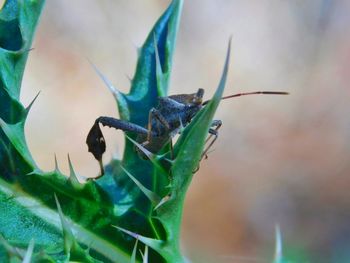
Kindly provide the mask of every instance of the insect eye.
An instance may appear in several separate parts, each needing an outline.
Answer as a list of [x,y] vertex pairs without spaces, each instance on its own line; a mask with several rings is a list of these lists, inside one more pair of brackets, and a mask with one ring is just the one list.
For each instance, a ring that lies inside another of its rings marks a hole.
[[194,97],[193,98],[192,103],[197,104],[198,104],[198,105],[202,103],[202,99],[204,94],[204,89],[198,89],[198,90]]
[[202,103],[202,98],[200,97],[195,96],[192,101],[192,103],[197,105],[198,103],[198,105]]

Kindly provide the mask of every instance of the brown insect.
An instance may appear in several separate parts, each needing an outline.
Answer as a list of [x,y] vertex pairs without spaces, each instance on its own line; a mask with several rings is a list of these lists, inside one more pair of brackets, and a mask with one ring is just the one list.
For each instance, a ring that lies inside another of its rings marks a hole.
[[[172,145],[171,140],[182,128],[187,126],[195,116],[209,101],[203,101],[204,89],[198,89],[197,93],[173,95],[166,97],[159,97],[157,106],[149,111],[149,117],[147,126],[143,127],[133,123],[115,118],[102,116],[96,119],[94,124],[88,134],[86,141],[89,150],[99,162],[101,171],[101,177],[104,173],[102,160],[102,156],[106,148],[106,144],[101,130],[99,124],[113,128],[122,130],[126,132],[132,132],[138,134],[136,141],[141,144],[144,148],[153,153],[159,152],[166,144],[170,143],[172,156]],[[208,144],[202,154],[202,158],[206,156],[210,148],[216,140],[218,136],[218,130],[222,124],[222,120],[213,120],[209,133],[210,135],[207,140]],[[259,94],[278,95],[287,95],[287,92],[263,91],[241,93],[223,97],[222,99],[227,99],[247,95]],[[143,153],[137,148],[141,157],[145,157]],[[213,136],[213,140],[209,141]]]

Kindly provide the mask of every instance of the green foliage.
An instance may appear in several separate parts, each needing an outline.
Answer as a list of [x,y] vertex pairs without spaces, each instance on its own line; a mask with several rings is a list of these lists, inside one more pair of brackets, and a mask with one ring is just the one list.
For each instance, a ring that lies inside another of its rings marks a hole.
[[[24,107],[19,100],[21,83],[26,60],[31,47],[32,38],[45,0],[7,0],[0,13],[0,262],[185,262],[184,258],[180,251],[180,229],[184,199],[194,171],[198,165],[208,131],[225,86],[230,54],[229,47],[221,80],[213,98],[184,130],[174,148],[174,159],[170,161],[167,146],[159,156],[145,151],[148,160],[141,159],[134,148],[138,146],[142,152],[146,150],[135,142],[135,135],[126,134],[126,145],[123,160],[112,160],[105,168],[107,174],[96,180],[91,180],[83,184],[78,181],[69,156],[70,173],[69,177],[62,174],[57,167],[51,172],[43,172],[35,163],[26,144],[24,133],[24,125],[32,103],[28,107]],[[156,23],[140,50],[136,70],[129,94],[124,94],[116,90],[101,73],[97,71],[117,100],[121,119],[145,126],[148,120],[148,111],[157,104],[157,97],[167,95],[176,37],[183,0],[174,0]],[[277,257],[275,262],[281,262]]]
[[[30,262],[64,262],[69,261],[92,262],[148,262],[184,262],[179,249],[179,237],[182,208],[187,187],[192,177],[192,172],[198,163],[208,128],[222,93],[227,72],[228,58],[218,91],[214,98],[183,133],[175,149],[176,155],[173,162],[166,161],[165,155],[159,156],[150,155],[151,160],[142,160],[134,150],[133,134],[128,134],[123,160],[113,160],[106,168],[106,175],[100,179],[82,184],[76,178],[73,167],[69,159],[71,173],[69,177],[64,176],[57,167],[51,172],[44,172],[36,165],[31,156],[25,140],[24,127],[31,105],[26,108],[19,101],[22,76],[36,26],[44,1],[7,0],[0,13],[0,175],[0,231],[1,235],[0,252],[0,262]],[[146,124],[148,110],[155,105],[158,97],[167,94],[177,29],[182,6],[182,0],[174,0],[157,22],[140,50],[136,71],[129,94],[122,94],[112,87],[104,77],[117,100],[121,118],[142,125]],[[142,256],[138,252],[139,248],[144,251]]]

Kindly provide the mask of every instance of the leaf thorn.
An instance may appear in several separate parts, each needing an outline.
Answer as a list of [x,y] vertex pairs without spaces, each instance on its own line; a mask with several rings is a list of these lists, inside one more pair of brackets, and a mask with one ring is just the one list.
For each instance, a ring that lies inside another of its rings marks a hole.
[[75,172],[70,158],[70,156],[68,153],[68,159],[70,174],[69,179],[71,183],[75,186],[81,185],[78,179],[78,177]]
[[32,101],[30,103],[25,109],[25,115],[27,116],[34,103],[38,97],[41,92],[42,91],[39,91]]

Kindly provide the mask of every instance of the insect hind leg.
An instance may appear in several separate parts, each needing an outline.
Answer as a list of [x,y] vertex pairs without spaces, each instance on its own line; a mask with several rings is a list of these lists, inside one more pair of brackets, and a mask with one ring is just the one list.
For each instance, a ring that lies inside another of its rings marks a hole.
[[[170,125],[168,121],[166,119],[160,112],[160,111],[154,108],[152,108],[149,113],[148,128],[147,142],[151,141],[152,133],[154,134],[158,132],[153,129],[156,129],[156,127],[153,127],[153,120],[155,120],[161,124],[168,133],[170,130]],[[170,154],[172,161],[174,158],[174,152],[172,139],[170,139]]]
[[97,161],[99,162],[101,173],[98,178],[104,174],[104,170],[102,161],[102,157],[106,149],[106,145],[104,137],[100,128],[99,124],[100,122],[103,126],[107,126],[113,128],[122,130],[128,132],[133,132],[139,134],[147,135],[148,133],[147,129],[135,124],[125,121],[117,119],[110,117],[105,117],[103,116],[96,119],[94,124],[90,130],[86,139],[86,142],[88,146],[88,151],[92,153]]
[[[170,130],[170,126],[168,122],[165,118],[157,109],[153,108],[149,111],[148,124],[148,129],[147,140],[150,141],[153,134],[156,134],[157,131],[155,131],[153,130],[157,127],[153,127],[153,120],[154,120],[158,121],[161,125],[165,126],[164,127],[167,131]],[[157,132],[159,133],[159,131]]]
[[126,132],[131,132],[139,134],[148,134],[148,130],[136,124],[126,121],[110,117],[100,116],[102,117],[97,118],[95,122],[96,123],[100,123],[104,126],[108,126],[108,127],[122,130]]

